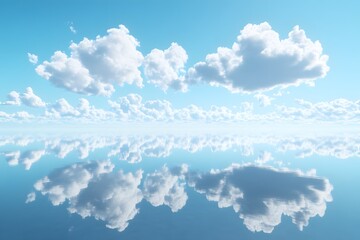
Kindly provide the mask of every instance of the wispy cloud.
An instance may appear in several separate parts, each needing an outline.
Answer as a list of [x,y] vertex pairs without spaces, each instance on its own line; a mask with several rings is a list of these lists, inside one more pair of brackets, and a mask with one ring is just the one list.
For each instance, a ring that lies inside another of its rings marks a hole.
[[37,64],[38,62],[38,56],[34,54],[30,53],[27,53],[28,58],[29,62],[33,64]]

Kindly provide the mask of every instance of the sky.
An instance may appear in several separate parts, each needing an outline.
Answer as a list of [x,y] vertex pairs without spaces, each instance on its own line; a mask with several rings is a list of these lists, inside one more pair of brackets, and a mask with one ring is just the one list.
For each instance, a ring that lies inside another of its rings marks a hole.
[[13,122],[18,123],[43,121],[47,122],[78,121],[101,122],[106,121],[165,122],[182,121],[231,122],[266,121],[299,121],[358,122],[360,118],[360,102],[358,96],[359,56],[357,23],[359,19],[360,4],[356,1],[257,1],[160,1],[35,1],[5,0],[0,2],[0,25],[2,33],[0,48],[0,123]]

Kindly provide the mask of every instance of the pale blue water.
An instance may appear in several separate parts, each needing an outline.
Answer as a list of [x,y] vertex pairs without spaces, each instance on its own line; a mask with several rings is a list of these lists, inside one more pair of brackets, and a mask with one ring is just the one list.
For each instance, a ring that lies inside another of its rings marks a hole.
[[318,137],[213,135],[189,136],[128,136],[105,136],[83,135],[70,136],[22,135],[7,135],[0,138],[0,188],[1,194],[0,239],[205,239],[359,239],[358,226],[360,219],[359,191],[360,173],[360,138],[356,136],[322,136]]

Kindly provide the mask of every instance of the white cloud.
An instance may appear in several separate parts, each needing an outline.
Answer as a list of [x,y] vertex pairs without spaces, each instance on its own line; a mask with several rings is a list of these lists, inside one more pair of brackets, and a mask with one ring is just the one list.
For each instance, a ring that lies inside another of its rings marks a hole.
[[46,104],[39,96],[35,95],[31,87],[27,87],[24,93],[20,96],[22,103],[23,103],[28,106],[33,107],[45,107],[46,105]]
[[63,98],[57,100],[56,103],[48,107],[48,108],[46,111],[46,116],[50,116],[55,118],[66,117],[76,117],[80,115],[80,112],[77,110],[72,106]]
[[275,158],[273,158],[271,153],[267,151],[263,151],[255,161],[255,163],[262,165],[274,159]]
[[101,120],[114,119],[117,115],[113,112],[112,112],[97,108],[91,105],[87,99],[81,98],[79,99],[79,103],[77,107],[72,106],[66,99],[62,98],[62,99],[57,100],[55,104],[49,105],[44,115],[49,118],[54,118],[61,119],[59,118],[76,119],[87,119],[95,121]]
[[69,30],[74,34],[78,33],[77,32],[76,28],[75,28],[73,23],[71,22],[69,25]]
[[269,24],[265,22],[258,25],[254,24],[250,24],[246,25],[231,48],[219,47],[216,53],[207,55],[205,61],[197,63],[194,67],[189,69],[187,82],[193,84],[205,82],[215,86],[221,86],[226,88],[232,92],[247,92],[268,90],[278,86],[283,88],[292,85],[298,85],[302,83],[313,85],[315,79],[324,77],[329,70],[327,64],[328,56],[321,54],[323,50],[319,41],[314,42],[307,37],[304,31],[297,26],[295,26],[286,39],[280,39],[279,34],[273,30]]
[[11,122],[14,121],[21,121],[26,120],[33,119],[36,117],[32,115],[25,111],[21,111],[9,114],[9,113],[4,112],[0,111],[0,120]]
[[208,122],[246,120],[252,117],[251,113],[252,109],[252,104],[246,102],[240,105],[237,112],[225,107],[212,106],[208,111],[196,105],[192,105],[182,108],[173,108],[170,102],[166,100],[152,100],[144,101],[140,95],[136,94],[129,94],[129,95],[122,97],[117,101],[108,100],[108,103],[117,113],[120,120],[127,121],[163,121],[167,122],[178,121],[210,121]]
[[320,102],[314,103],[300,99],[297,100],[299,107],[290,107],[282,105],[277,107],[277,111],[281,113],[283,117],[293,120],[324,120],[326,121],[343,120],[347,121],[352,120],[359,120],[360,114],[360,100],[353,101],[346,99],[341,98],[326,102]]
[[0,105],[13,105],[20,106],[21,104],[20,94],[19,93],[15,91],[11,91],[7,96],[7,98],[8,100],[4,102],[1,102]]
[[71,53],[69,57],[64,53],[59,51],[55,52],[50,61],[45,61],[36,68],[36,72],[42,77],[48,80],[57,86],[78,93],[90,95],[100,95],[109,96],[115,91],[114,85],[134,84],[140,87],[143,87],[141,75],[139,68],[142,62],[143,58],[142,54],[137,49],[139,43],[129,32],[125,26],[121,25],[117,28],[108,29],[107,35],[102,37],[98,36],[93,40],[85,38],[78,44],[72,43],[70,46]]
[[180,180],[184,180],[187,172],[187,165],[182,165],[181,167],[175,168],[170,170],[167,166],[163,166],[163,167],[160,171],[156,171],[147,175],[144,182],[143,186],[143,190],[144,198],[151,203],[155,207],[162,205],[169,206],[172,212],[176,212],[184,207],[188,198],[184,188],[185,182],[180,183]]
[[234,165],[224,170],[212,170],[211,172],[203,174],[191,174],[189,184],[194,187],[196,191],[205,195],[209,201],[214,201],[218,203],[219,208],[231,207],[237,212],[247,228],[252,231],[262,231],[270,234],[281,221],[282,215],[289,216],[294,224],[301,230],[309,224],[309,219],[316,216],[324,216],[327,202],[332,201],[331,192],[333,188],[327,179],[320,178],[314,175],[314,172],[306,174],[299,171],[279,170],[272,168]]
[[13,105],[20,106],[21,104],[22,103],[30,107],[44,107],[47,105],[46,104],[40,97],[36,95],[31,87],[27,87],[24,93],[19,94],[19,93],[15,91],[11,91],[7,96],[7,101],[0,103],[0,105]]
[[185,71],[184,67],[186,62],[188,58],[186,51],[182,47],[176,43],[172,43],[170,47],[163,51],[158,49],[154,49],[145,57],[144,64],[144,71],[145,75],[149,81],[151,83],[165,91],[169,88],[173,88],[177,90],[186,91],[187,89],[187,85],[185,82]]
[[38,62],[38,56],[34,54],[30,53],[27,53],[28,58],[29,62],[33,64],[37,64]]
[[27,204],[32,202],[36,200],[36,196],[35,192],[32,192],[28,194],[27,197],[26,201],[24,202]]
[[261,93],[258,93],[253,96],[259,101],[260,105],[260,106],[265,107],[271,105],[271,101],[273,100],[272,98],[266,95]]

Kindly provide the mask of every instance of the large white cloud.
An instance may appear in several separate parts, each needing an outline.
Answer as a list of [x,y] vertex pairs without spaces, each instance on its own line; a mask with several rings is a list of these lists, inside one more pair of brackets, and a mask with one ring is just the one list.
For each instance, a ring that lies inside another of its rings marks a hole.
[[172,43],[170,47],[163,51],[158,49],[154,49],[145,57],[144,64],[144,72],[149,82],[159,87],[165,91],[169,88],[173,88],[177,90],[183,91],[187,91],[187,85],[185,82],[185,71],[184,67],[186,62],[188,58],[186,51],[180,46],[176,43]]
[[[184,207],[188,198],[184,188],[185,182],[184,183],[185,175],[187,172],[187,168],[186,164],[176,168],[170,169],[165,165],[160,171],[156,171],[153,173],[147,174],[143,184],[143,190],[144,198],[151,203],[155,207],[163,205],[169,206],[172,212],[176,212]],[[183,182],[180,181],[183,180]]]
[[187,82],[191,84],[200,83],[208,83],[211,85],[224,87],[233,92],[248,92],[271,89],[277,86],[282,87],[304,83],[313,85],[315,79],[324,77],[330,68],[327,65],[328,56],[322,54],[323,50],[319,41],[314,42],[306,36],[304,30],[300,29],[299,26],[295,26],[286,39],[280,39],[279,34],[273,30],[269,24],[265,22],[258,25],[254,24],[250,24],[246,25],[231,48],[219,47],[216,53],[207,55],[205,61],[197,63],[188,72]]
[[125,26],[121,25],[117,28],[113,28],[108,30],[106,35],[102,37],[98,36],[93,40],[85,38],[78,44],[74,43],[70,45],[71,52],[69,57],[64,53],[59,51],[55,52],[50,61],[45,61],[36,68],[36,72],[42,77],[48,80],[57,86],[78,93],[90,95],[99,95],[110,96],[114,91],[114,85],[134,84],[140,87],[143,86],[141,74],[138,68],[142,64],[143,56],[137,49],[139,42],[131,35]]
[[282,215],[289,216],[294,224],[298,226],[300,230],[309,224],[309,219],[316,216],[324,216],[327,202],[332,201],[331,192],[333,188],[327,179],[317,177],[313,173],[304,173],[300,171],[279,170],[277,169],[263,167],[233,165],[225,170],[213,170],[208,173],[200,174],[193,173],[189,177],[189,184],[194,187],[196,191],[204,194],[209,201],[214,201],[218,203],[219,208],[232,207],[239,215],[248,229],[252,231],[262,231],[270,234],[281,221]]
[[8,101],[2,102],[1,101],[0,105],[15,105],[20,106],[21,104],[22,103],[30,107],[44,107],[47,105],[46,104],[40,97],[36,95],[31,87],[27,87],[24,93],[19,93],[15,91],[11,91],[7,96]]

